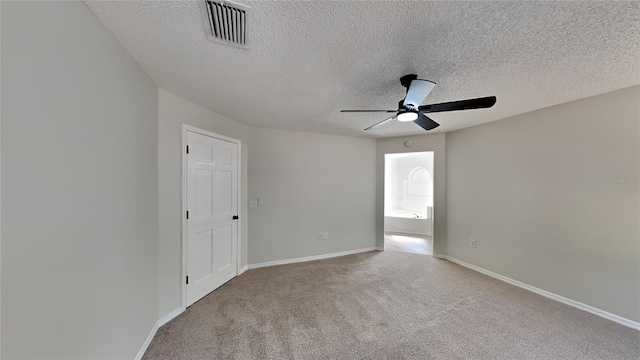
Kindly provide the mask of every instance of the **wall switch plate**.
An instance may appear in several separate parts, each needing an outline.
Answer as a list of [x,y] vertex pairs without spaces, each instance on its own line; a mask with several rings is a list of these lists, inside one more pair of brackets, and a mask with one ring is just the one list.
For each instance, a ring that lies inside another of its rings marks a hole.
[[258,207],[258,201],[256,200],[250,200],[249,203],[249,207],[252,208]]
[[328,232],[324,232],[323,235],[325,240],[329,238],[329,234]]
[[257,199],[257,206],[260,207],[262,206],[262,200],[259,196]]
[[469,246],[473,248],[476,248],[476,240],[474,239],[470,239]]
[[324,235],[323,232],[319,232],[318,234],[318,238],[319,240],[323,240],[324,239]]

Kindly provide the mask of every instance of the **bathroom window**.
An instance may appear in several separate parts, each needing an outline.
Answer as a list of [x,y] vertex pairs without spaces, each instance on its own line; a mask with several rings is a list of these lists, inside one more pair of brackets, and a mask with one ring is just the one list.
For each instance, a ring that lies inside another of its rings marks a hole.
[[417,167],[412,170],[408,178],[405,182],[405,191],[406,195],[411,196],[431,196],[431,176],[425,168],[421,167]]

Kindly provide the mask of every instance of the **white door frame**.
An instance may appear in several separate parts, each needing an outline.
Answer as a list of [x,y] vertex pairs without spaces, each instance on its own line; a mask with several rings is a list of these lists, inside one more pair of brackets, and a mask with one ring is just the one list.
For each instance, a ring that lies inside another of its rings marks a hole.
[[187,290],[186,286],[187,266],[187,244],[186,213],[187,209],[186,201],[187,197],[186,190],[187,162],[186,154],[187,138],[187,131],[189,131],[222,140],[237,144],[238,149],[237,176],[237,190],[238,215],[241,217],[238,219],[237,240],[237,257],[236,276],[240,274],[241,264],[241,232],[243,217],[241,213],[242,206],[241,197],[242,188],[241,183],[241,167],[242,162],[241,151],[241,141],[236,139],[218,134],[182,123],[182,146],[181,150],[182,154],[182,211],[181,215],[182,233],[182,274],[181,281],[182,297],[182,302],[181,306],[183,311],[187,309]]
[[430,219],[431,225],[432,251],[431,257],[435,257],[435,220],[434,222],[435,215],[435,207],[437,194],[436,189],[436,178],[435,174],[436,168],[436,150],[426,149],[419,149],[403,151],[387,152],[383,153],[382,157],[383,167],[383,189],[382,193],[383,205],[382,210],[383,214],[382,218],[383,222],[382,231],[383,246],[382,249],[386,251],[385,230],[384,222],[386,206],[386,190],[387,160],[386,162],[387,155],[402,154],[417,154],[430,152],[433,153],[432,176],[432,194],[433,200],[432,215]]

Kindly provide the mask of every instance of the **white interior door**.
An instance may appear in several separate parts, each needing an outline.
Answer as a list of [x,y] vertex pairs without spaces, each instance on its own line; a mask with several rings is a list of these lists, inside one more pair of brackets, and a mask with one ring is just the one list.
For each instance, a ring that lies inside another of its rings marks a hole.
[[186,136],[188,149],[186,175],[186,202],[187,218],[186,223],[187,283],[186,288],[187,306],[192,304],[237,275],[238,207],[238,145],[232,142],[204,135],[187,130]]

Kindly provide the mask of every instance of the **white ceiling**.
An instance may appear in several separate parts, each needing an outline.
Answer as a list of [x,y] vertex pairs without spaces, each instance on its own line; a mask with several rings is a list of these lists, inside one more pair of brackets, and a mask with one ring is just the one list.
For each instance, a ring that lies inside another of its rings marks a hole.
[[640,84],[640,2],[324,2],[260,2],[239,0],[252,8],[251,49],[238,49],[206,40],[199,4],[195,2],[125,1],[87,1],[87,5],[115,35],[158,85],[185,98],[247,125],[355,136],[381,137],[425,133],[416,124],[395,122],[366,133],[361,130],[385,118],[385,114],[342,114],[341,109],[395,109],[405,93],[398,80],[404,74],[413,73],[438,84],[424,104],[495,95],[499,99],[493,108],[430,115],[442,125],[431,132],[450,131],[634,85]]

